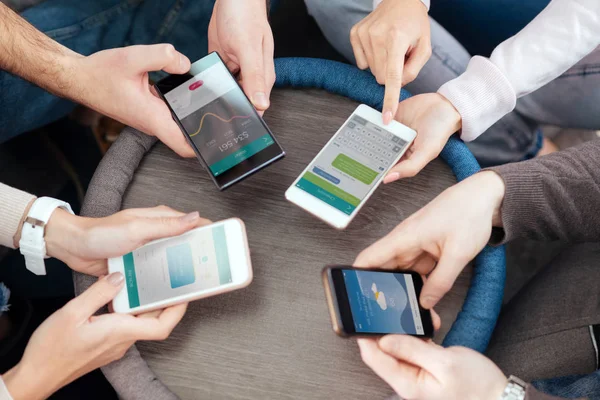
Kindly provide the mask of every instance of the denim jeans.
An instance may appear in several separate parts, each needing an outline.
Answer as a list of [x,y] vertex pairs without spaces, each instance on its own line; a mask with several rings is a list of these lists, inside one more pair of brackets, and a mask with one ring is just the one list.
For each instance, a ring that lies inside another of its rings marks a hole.
[[[51,0],[27,9],[21,15],[30,23],[53,39],[81,54],[88,55],[105,49],[137,44],[171,43],[193,61],[206,54],[208,46],[207,31],[215,0]],[[0,143],[22,133],[39,127],[66,116],[75,106],[72,102],[49,94],[40,88],[4,71],[0,71]]]
[[[571,128],[600,129],[600,49],[597,49],[557,79],[536,91],[518,100],[516,109],[487,130],[482,136],[468,145],[482,165],[487,166],[522,160],[534,156],[541,146],[540,124],[548,124]],[[501,41],[507,38],[500,36],[514,34],[527,22],[524,18],[532,18],[549,1],[543,0],[524,2],[513,0],[497,0],[482,2],[467,0],[441,0],[439,6],[453,10],[450,22],[448,14],[439,16],[448,23],[453,22],[453,30],[459,36],[458,26],[471,37],[467,48],[486,54]],[[432,56],[415,81],[405,87],[413,94],[435,92],[443,84],[465,71],[471,55],[459,41],[431,17]],[[349,60],[355,62],[349,38],[350,28],[372,11],[372,0],[305,0],[310,13],[317,21],[323,32],[332,45]],[[501,35],[489,35],[485,30],[496,31],[496,25]],[[432,2],[432,15],[438,6],[438,2]],[[482,32],[476,41],[471,38],[478,32]],[[486,29],[480,26],[483,21],[487,21]],[[523,8],[523,16],[516,11]],[[482,17],[472,15],[478,11]]]

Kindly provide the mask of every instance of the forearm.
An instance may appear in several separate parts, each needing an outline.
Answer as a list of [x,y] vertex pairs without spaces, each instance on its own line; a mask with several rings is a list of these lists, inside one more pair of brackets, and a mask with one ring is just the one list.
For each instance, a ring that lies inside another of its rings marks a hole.
[[505,182],[505,192],[500,212],[504,235],[500,242],[522,237],[540,240],[562,240],[572,242],[591,242],[600,240],[600,140],[595,140],[574,148],[531,160],[492,168]]
[[75,73],[74,60],[83,57],[46,36],[6,6],[0,2],[0,69],[5,70],[35,84],[56,95],[63,97],[72,97],[71,92],[75,89],[73,77]]
[[27,193],[0,183],[0,245],[12,248],[18,247],[19,233],[28,210],[36,197]]
[[39,400],[46,399],[63,385],[51,379],[47,379],[47,376],[40,376],[42,371],[31,371],[20,363],[2,375],[6,390],[11,397],[0,397],[0,400]]
[[479,56],[473,57],[465,73],[441,87],[438,92],[446,97],[461,114],[463,122],[461,138],[466,141],[472,141],[501,118],[514,109],[517,99],[537,89],[556,78],[591,52],[600,44],[600,3],[596,0],[553,0],[533,21],[517,34],[499,45],[493,52],[489,59]]

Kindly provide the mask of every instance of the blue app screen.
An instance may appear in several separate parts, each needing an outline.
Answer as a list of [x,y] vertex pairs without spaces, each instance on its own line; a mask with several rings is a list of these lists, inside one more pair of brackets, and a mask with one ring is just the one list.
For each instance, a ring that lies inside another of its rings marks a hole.
[[419,309],[418,301],[412,276],[411,274],[371,271],[343,270],[343,274],[356,333],[379,333],[383,334],[394,333],[423,335],[424,331]]
[[180,236],[146,246],[127,254],[123,258],[129,305],[132,308],[157,302],[174,297],[210,289],[233,282],[224,225],[220,224],[213,227],[199,230],[194,230]]

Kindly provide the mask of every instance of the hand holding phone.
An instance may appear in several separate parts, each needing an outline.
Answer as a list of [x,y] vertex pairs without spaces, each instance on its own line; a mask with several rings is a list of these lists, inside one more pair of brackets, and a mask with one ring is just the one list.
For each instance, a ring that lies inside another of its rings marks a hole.
[[126,351],[138,340],[165,340],[185,314],[187,304],[182,304],[157,312],[136,316],[120,314],[112,314],[94,315],[98,310],[109,302],[123,286],[123,276],[117,273],[102,278],[49,317],[35,330],[28,343],[20,362],[12,369],[1,376],[14,399],[34,399],[49,398],[53,392],[81,376],[91,371],[123,357]]
[[397,163],[409,147],[416,135],[415,131],[395,121],[386,126],[383,125],[381,113],[365,105],[360,105],[286,192],[286,199],[338,229],[345,229],[382,181],[389,169]]
[[121,257],[109,259],[109,272],[121,272],[125,277],[126,284],[113,301],[114,312],[136,314],[219,294],[243,288],[250,284],[253,276],[245,228],[243,222],[238,219],[229,219],[196,229],[179,236],[155,241]]
[[390,334],[406,334],[421,337],[432,338],[434,329],[431,311],[422,308],[419,304],[418,299],[424,282],[420,275],[414,272],[392,272],[388,270],[373,269],[369,270],[343,266],[325,268],[322,274],[328,305],[334,330],[339,336],[380,336]]
[[171,75],[158,82],[155,86],[158,93],[168,105],[176,122],[192,147],[202,165],[206,168],[217,187],[222,190],[238,182],[274,162],[284,157],[285,153],[261,117],[246,96],[217,53],[214,52],[192,64],[189,73],[181,75]]

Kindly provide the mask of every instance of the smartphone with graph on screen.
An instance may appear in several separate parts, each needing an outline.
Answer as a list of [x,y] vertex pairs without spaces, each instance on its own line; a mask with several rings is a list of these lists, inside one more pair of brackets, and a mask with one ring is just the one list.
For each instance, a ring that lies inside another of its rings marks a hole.
[[172,115],[195,152],[202,165],[206,168],[217,187],[222,190],[240,181],[285,156],[284,151],[224,63],[217,52],[213,52],[192,64],[189,73],[180,75],[169,75],[155,84],[156,90],[170,108]]

